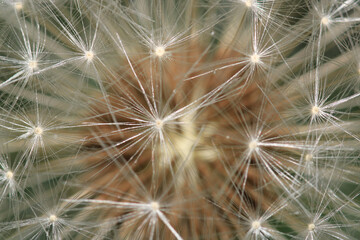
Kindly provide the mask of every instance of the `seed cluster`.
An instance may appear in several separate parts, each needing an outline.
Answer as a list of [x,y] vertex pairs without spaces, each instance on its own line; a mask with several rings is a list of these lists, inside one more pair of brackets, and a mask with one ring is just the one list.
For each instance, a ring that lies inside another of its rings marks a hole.
[[224,239],[263,240],[267,239],[344,240],[356,239],[359,234],[360,194],[359,178],[360,134],[360,61],[359,54],[360,6],[357,0],[224,0],[218,1],[196,0],[136,0],[130,1],[98,0],[4,0],[0,5],[0,239]]

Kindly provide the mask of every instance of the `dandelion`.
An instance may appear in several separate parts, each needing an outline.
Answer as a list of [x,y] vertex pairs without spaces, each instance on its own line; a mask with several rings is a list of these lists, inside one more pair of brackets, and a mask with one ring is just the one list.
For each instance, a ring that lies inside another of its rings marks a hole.
[[285,239],[355,239],[360,233],[359,170],[359,100],[359,49],[360,6],[357,0],[225,0],[221,1],[189,0],[142,0],[126,1],[104,0],[69,0],[65,1],[21,0],[0,2],[0,17],[0,236],[7,239]]

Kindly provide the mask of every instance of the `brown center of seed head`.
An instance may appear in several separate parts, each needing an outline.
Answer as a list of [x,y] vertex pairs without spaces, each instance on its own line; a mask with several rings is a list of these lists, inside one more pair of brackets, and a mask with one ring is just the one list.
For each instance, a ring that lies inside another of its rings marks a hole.
[[[253,125],[257,119],[250,113],[240,119],[239,112],[253,111],[258,108],[261,93],[255,81],[244,85],[240,82],[221,86],[244,66],[239,66],[218,71],[214,74],[202,74],[208,72],[206,61],[198,61],[202,52],[193,46],[190,51],[180,51],[172,56],[172,60],[162,62],[161,68],[157,62],[141,61],[133,67],[138,77],[135,78],[130,68],[121,73],[123,79],[114,83],[107,103],[94,105],[95,113],[94,120],[100,123],[119,123],[118,126],[110,125],[98,126],[86,146],[99,151],[92,154],[87,164],[93,165],[96,176],[84,176],[85,182],[89,177],[93,180],[92,187],[107,194],[99,194],[96,198],[118,201],[119,192],[134,195],[139,194],[131,181],[140,181],[149,192],[153,188],[152,184],[156,181],[157,191],[167,191],[170,196],[184,198],[191,193],[190,199],[195,195],[200,197],[186,206],[209,216],[215,214],[210,202],[201,196],[215,197],[229,176],[223,162],[229,165],[238,165],[239,157],[248,148],[255,151],[258,147],[258,141],[244,141],[243,150],[239,149],[234,125]],[[246,171],[247,177],[246,184],[239,182],[237,188],[243,188],[244,194],[250,203],[257,204],[255,189],[266,180],[266,176],[259,180],[260,173],[254,163]],[[178,111],[178,116],[166,122],[166,129],[162,119],[157,118],[149,128],[143,123],[152,120],[144,118],[142,114],[153,114],[156,110],[167,116]],[[225,51],[217,57],[219,62],[225,58],[237,58],[239,54]],[[231,185],[224,193],[229,198],[240,190]],[[239,169],[233,176],[243,176],[246,169]],[[261,203],[263,207],[270,205],[271,197]],[[126,214],[123,211],[109,213],[109,216]],[[164,53],[160,48],[154,51],[159,56]],[[106,109],[119,109],[111,115]],[[154,202],[150,205],[154,210],[158,208]],[[126,167],[132,167],[133,177]],[[138,79],[146,94],[137,84]],[[107,151],[100,151],[105,146]],[[254,61],[259,59],[254,56]],[[225,89],[230,94],[225,94]],[[177,60],[182,61],[181,65]]]

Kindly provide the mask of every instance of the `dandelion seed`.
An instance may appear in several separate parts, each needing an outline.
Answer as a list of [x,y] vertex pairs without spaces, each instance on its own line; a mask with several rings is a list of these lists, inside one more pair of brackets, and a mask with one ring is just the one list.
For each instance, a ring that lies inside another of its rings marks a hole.
[[250,59],[251,63],[256,64],[260,62],[260,56],[256,53],[254,53],[254,54],[250,56]]
[[11,180],[12,179],[14,174],[13,173],[12,171],[7,171],[5,175],[8,180]]
[[310,223],[309,225],[308,223],[308,229],[309,231],[313,231],[315,228],[315,224],[314,223]]
[[330,19],[326,16],[324,16],[323,18],[322,16],[321,23],[326,26],[329,25],[330,21]]
[[258,141],[256,140],[252,140],[249,144],[248,146],[250,151],[253,151],[257,149],[258,147]]
[[161,58],[162,57],[164,56],[166,52],[165,53],[165,48],[162,46],[157,46],[154,51],[154,52],[156,56]]
[[253,3],[253,0],[243,0],[243,1],[248,8],[252,7]]
[[160,204],[157,202],[154,201],[149,204],[151,209],[153,209],[151,210],[155,212],[158,211],[160,208]]
[[53,214],[49,216],[49,221],[53,223],[57,221],[58,219],[56,215]]
[[155,122],[155,127],[159,130],[161,130],[163,128],[164,122],[164,121],[160,119],[156,119]]
[[37,69],[38,65],[38,62],[35,60],[31,60],[29,61],[28,62],[28,66],[29,70],[33,70]]
[[252,227],[252,229],[256,230],[260,228],[261,227],[261,223],[257,220],[255,221],[253,221],[251,225]]
[[17,3],[14,3],[14,6],[15,10],[19,11],[23,9],[23,3],[19,2],[15,2]]
[[320,114],[321,112],[321,111],[320,107],[319,107],[315,105],[315,107],[314,105],[311,109],[311,114],[314,116],[316,116]]
[[91,51],[85,51],[85,54],[84,55],[87,60],[88,61],[92,61],[95,55],[93,51],[89,50]]
[[305,155],[305,161],[307,162],[309,162],[313,159],[313,155],[310,153]]
[[38,136],[42,135],[44,131],[44,129],[42,127],[38,126],[33,129],[33,133]]

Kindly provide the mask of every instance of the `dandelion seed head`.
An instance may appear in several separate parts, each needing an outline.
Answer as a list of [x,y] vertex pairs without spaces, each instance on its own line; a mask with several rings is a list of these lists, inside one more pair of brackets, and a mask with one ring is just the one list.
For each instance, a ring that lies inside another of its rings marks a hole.
[[52,214],[49,216],[49,221],[53,223],[57,221],[58,219],[56,215]]
[[308,229],[309,231],[313,231],[315,228],[316,227],[314,223],[310,223],[309,225],[308,223]]
[[252,229],[256,230],[260,228],[261,227],[261,223],[257,220],[256,220],[254,221],[253,221],[251,225]]
[[[350,194],[337,188],[350,180],[351,184],[359,182],[354,165],[358,165],[358,155],[351,153],[359,140],[358,119],[352,113],[360,95],[350,87],[360,74],[360,66],[354,53],[359,50],[356,38],[358,5],[356,1],[307,1],[306,7],[294,1],[246,0],[214,1],[186,1],[170,0],[148,1],[52,1],[43,5],[41,1],[7,0],[14,16],[7,16],[7,8],[0,18],[6,25],[4,31],[11,29],[1,41],[0,57],[2,70],[0,88],[3,104],[0,108],[0,129],[10,150],[4,149],[4,160],[0,156],[1,178],[0,195],[17,203],[24,201],[17,209],[8,208],[3,217],[6,235],[18,239],[23,236],[36,237],[101,239],[115,236],[120,239],[189,239],[200,239],[215,235],[222,239],[269,238],[300,238],[303,233],[313,235],[321,231],[325,238],[336,232],[338,239],[342,239],[349,224],[340,222],[347,204],[357,206],[358,191]],[[325,229],[317,218],[304,221],[304,217],[315,212],[322,216],[332,212],[327,218],[332,228]],[[39,221],[46,225],[40,230],[38,214],[29,221],[28,214],[60,207],[62,211],[44,211]],[[28,188],[40,191],[23,200],[21,193]],[[83,67],[77,60],[92,67]],[[316,201],[318,194],[325,201]]]
[[165,55],[166,51],[165,52],[165,47],[161,46],[157,46],[154,51],[154,52],[156,56],[161,58],[162,57]]
[[251,63],[256,64],[260,62],[260,56],[256,53],[254,53],[254,54],[250,56],[250,59]]
[[11,180],[12,179],[14,174],[13,173],[12,171],[7,171],[5,175],[6,179]]
[[92,61],[95,55],[93,51],[91,50],[89,51],[85,51],[84,55],[85,57],[88,61]]

